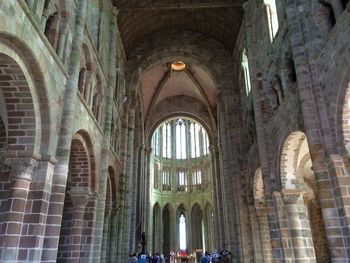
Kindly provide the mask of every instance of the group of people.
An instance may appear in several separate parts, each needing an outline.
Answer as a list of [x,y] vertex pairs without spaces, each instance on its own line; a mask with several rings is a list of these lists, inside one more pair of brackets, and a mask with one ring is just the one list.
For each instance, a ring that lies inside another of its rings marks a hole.
[[[203,263],[228,263],[229,261],[229,255],[231,255],[231,252],[224,250],[218,251],[216,250],[211,253],[207,251],[203,254],[201,259],[200,262],[196,260],[195,252],[193,256],[195,260],[194,262]],[[166,263],[165,259],[163,254],[158,253],[154,253],[153,255],[149,255],[145,253],[141,253],[139,254],[133,253],[135,254],[130,254],[129,257],[128,263]],[[187,262],[187,253],[183,251],[179,251],[176,256],[181,258],[181,262]],[[169,257],[169,262],[171,263],[175,263],[175,256],[176,254],[172,251],[171,250]]]
[[204,253],[200,262],[201,263],[228,263],[229,261],[229,255],[232,253],[226,250],[221,250],[220,252],[215,250],[215,251],[210,254],[207,250],[205,253]]
[[152,256],[145,253],[141,253],[139,254],[133,253],[135,254],[130,254],[129,257],[128,263],[165,263],[164,255],[162,255],[158,253],[153,254]]

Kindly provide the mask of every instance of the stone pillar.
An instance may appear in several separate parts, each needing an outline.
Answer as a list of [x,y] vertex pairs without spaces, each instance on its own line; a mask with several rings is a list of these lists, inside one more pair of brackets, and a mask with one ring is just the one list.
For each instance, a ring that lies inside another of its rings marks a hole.
[[152,220],[151,217],[152,216],[150,212],[152,211],[150,203],[150,192],[153,187],[151,184],[150,177],[150,169],[151,155],[152,153],[150,149],[145,149],[144,158],[144,172],[145,176],[144,189],[144,200],[143,212],[144,218],[144,222],[143,226],[142,231],[146,233],[146,241],[147,243],[146,250],[150,251],[151,247],[151,243],[152,237],[150,229]]
[[219,226],[223,226],[222,217],[223,216],[221,212],[222,211],[222,207],[221,184],[220,176],[219,159],[219,153],[218,146],[212,144],[211,149],[211,164],[212,168],[213,192],[214,201],[213,199],[214,224],[213,229],[214,233],[214,244],[216,244],[222,247],[223,233],[222,235],[223,229],[223,228]]
[[84,220],[85,208],[88,201],[88,197],[87,193],[85,196],[80,195],[79,190],[77,190],[77,193],[72,192],[67,194],[71,196],[71,199],[73,203],[72,224],[70,227],[69,237],[70,241],[68,244],[64,244],[65,248],[61,251],[67,253],[67,257],[62,253],[62,257],[57,259],[66,260],[73,263],[77,263],[81,261],[82,243],[83,242],[82,237],[84,225]]
[[[117,69],[116,62],[117,45],[116,47],[117,39],[117,19],[118,11],[114,8],[110,22],[109,57],[109,64],[107,92],[106,101],[106,106],[104,110],[104,118],[103,127],[104,135],[102,144],[101,163],[99,182],[98,187],[99,185],[98,193],[99,197],[97,205],[96,228],[94,235],[95,237],[93,258],[93,262],[99,262],[101,258],[102,239],[103,239],[104,220],[107,183],[109,173],[108,172],[109,159],[110,147],[110,143],[112,119],[112,109],[114,94],[116,87],[116,67]],[[102,50],[101,52],[107,52]]]
[[316,258],[313,244],[312,235],[309,219],[307,208],[304,203],[303,194],[298,190],[292,190],[286,189],[282,191],[282,195],[287,217],[288,225],[289,229],[290,237],[292,243],[294,255],[294,260],[297,262],[316,262]]
[[274,208],[273,211],[270,211],[268,217],[269,217],[269,221],[271,237],[271,245],[273,257],[273,260],[277,262],[291,262],[294,258],[294,254],[290,239],[288,222],[282,197],[280,192],[273,192],[273,200],[266,200],[267,205]]
[[111,226],[111,211],[109,210],[110,211],[105,211],[104,221],[103,228],[103,232],[101,248],[101,258],[100,262],[106,263],[109,259],[108,258],[109,254],[108,254],[110,238],[110,231],[112,230],[110,226]]
[[260,239],[262,243],[262,255],[264,259],[264,262],[271,262],[273,261],[271,244],[270,230],[267,216],[268,212],[267,208],[263,207],[256,207],[256,214],[258,221],[260,237]]
[[135,110],[133,107],[135,103],[130,102],[128,113],[129,113],[128,120],[127,133],[125,134],[127,139],[127,150],[125,158],[126,164],[124,173],[123,192],[123,197],[124,201],[122,209],[122,216],[119,228],[118,247],[120,248],[118,251],[118,262],[123,262],[128,256],[134,244],[130,244],[130,237],[134,230],[130,228],[135,222],[131,222],[131,218],[132,208],[131,204],[132,196],[130,196],[132,192],[131,189],[133,186],[133,181],[132,181],[134,169],[133,170],[134,156],[134,140],[135,118]]
[[265,262],[265,258],[263,256],[262,247],[262,243],[260,231],[260,225],[256,214],[256,210],[255,206],[250,206],[249,209],[249,214],[251,230],[252,237],[251,238],[253,243],[254,253],[254,262],[259,262],[263,263]]
[[118,211],[117,209],[113,209],[111,212],[110,221],[110,229],[108,233],[110,241],[107,244],[108,250],[107,248],[108,254],[106,254],[106,258],[109,260],[105,262],[116,263],[117,263],[117,246],[118,228],[118,221],[117,219]]
[[64,200],[68,171],[69,160],[71,143],[73,135],[73,125],[78,86],[78,81],[80,66],[80,61],[82,53],[81,49],[84,36],[84,29],[86,14],[87,1],[83,0],[79,0],[77,6],[76,12],[75,27],[69,66],[68,71],[69,76],[67,80],[63,101],[61,121],[59,128],[56,155],[58,162],[54,169],[54,175],[52,181],[52,187],[49,206],[49,214],[46,221],[45,237],[42,255],[42,261],[55,262],[57,256],[58,240],[59,240]]
[[316,48],[314,39],[310,39],[310,29],[313,22],[309,15],[310,7],[309,3],[305,2],[298,3],[293,0],[286,0],[286,10],[290,40],[297,77],[297,87],[304,121],[305,131],[307,137],[314,171],[326,230],[328,243],[333,262],[346,262],[349,258],[348,246],[347,241],[341,236],[348,236],[349,230],[349,225],[342,223],[348,220],[344,216],[346,213],[345,200],[337,194],[337,171],[332,169],[333,164],[326,155],[328,148],[333,150],[334,144],[331,137],[320,131],[326,131],[330,129],[328,120],[326,121],[327,112],[323,98],[322,89],[319,85],[319,77],[317,74],[317,67],[313,62]]
[[[30,243],[36,238],[34,237],[28,237],[25,239],[21,238],[23,233],[27,233],[28,229],[23,229],[23,225],[26,212],[26,207],[28,199],[28,194],[34,170],[37,166],[37,161],[33,159],[20,159],[16,160],[12,159],[10,165],[11,186],[10,187],[7,203],[7,207],[2,226],[2,231],[0,234],[0,262],[17,262],[17,260],[26,260],[29,248],[36,246]],[[20,247],[25,248],[22,252],[25,252],[25,256],[19,251]]]

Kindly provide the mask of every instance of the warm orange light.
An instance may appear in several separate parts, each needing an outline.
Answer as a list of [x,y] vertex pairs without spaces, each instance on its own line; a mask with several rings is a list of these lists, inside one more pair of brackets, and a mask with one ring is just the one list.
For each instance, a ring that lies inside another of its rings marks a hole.
[[184,62],[180,61],[175,61],[177,62],[173,62],[171,65],[172,70],[177,71],[181,71],[185,69],[186,68],[186,64]]

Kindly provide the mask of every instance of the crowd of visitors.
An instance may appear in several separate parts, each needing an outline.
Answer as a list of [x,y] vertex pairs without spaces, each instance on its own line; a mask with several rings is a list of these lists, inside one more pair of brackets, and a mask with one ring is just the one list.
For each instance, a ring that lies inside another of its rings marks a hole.
[[[134,253],[135,254],[130,254],[129,257],[128,263],[167,263],[165,262],[175,263],[175,253],[171,250],[169,257],[170,258],[165,258],[163,254],[157,253],[150,255],[143,253],[138,254]],[[194,261],[190,261],[193,263],[228,263],[229,261],[229,255],[231,255],[231,252],[224,250],[218,251],[216,250],[211,253],[210,254],[207,250],[204,254],[203,252],[201,259],[197,259],[196,255],[195,257],[194,255]],[[178,251],[180,252],[176,255],[181,258],[181,262],[188,262],[187,259],[187,255],[188,254],[183,251]],[[167,261],[164,260],[167,259]]]

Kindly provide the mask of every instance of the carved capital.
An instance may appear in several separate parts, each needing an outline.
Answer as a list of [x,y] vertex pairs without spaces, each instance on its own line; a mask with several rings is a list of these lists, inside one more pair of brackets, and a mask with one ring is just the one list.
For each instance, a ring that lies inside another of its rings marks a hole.
[[31,180],[34,172],[38,165],[38,161],[34,159],[30,158],[26,159],[8,159],[4,162],[7,164],[10,169],[10,173],[11,179],[18,179]]
[[282,191],[282,196],[283,202],[285,205],[296,204],[299,200],[303,200],[303,192],[299,190],[295,189],[285,189],[283,190]]

